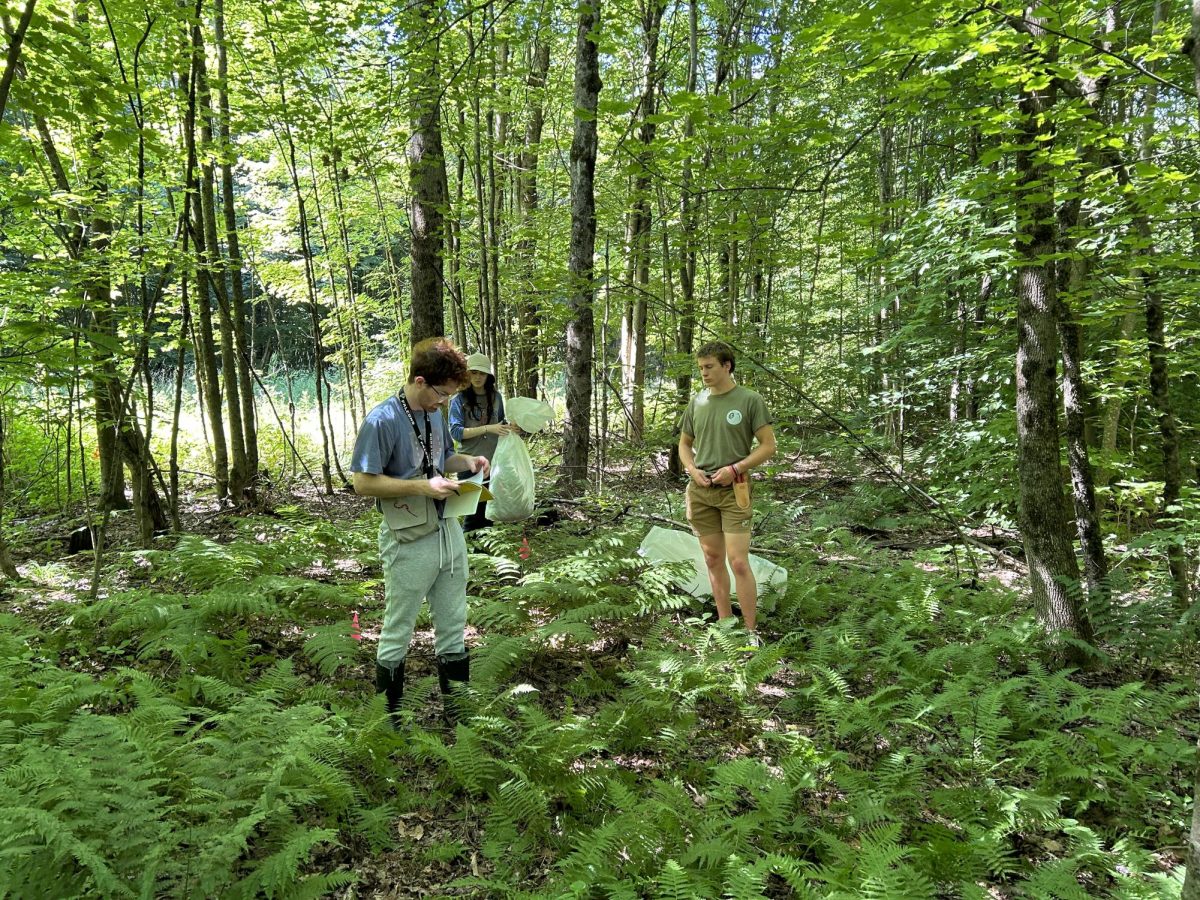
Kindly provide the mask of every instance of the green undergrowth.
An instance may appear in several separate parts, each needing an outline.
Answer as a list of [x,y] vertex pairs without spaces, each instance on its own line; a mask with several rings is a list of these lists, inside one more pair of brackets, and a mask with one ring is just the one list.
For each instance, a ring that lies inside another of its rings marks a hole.
[[[836,528],[794,531],[777,561],[789,568],[788,590],[763,623],[768,644],[753,652],[741,631],[710,622],[705,605],[672,589],[675,568],[648,566],[635,552],[645,525],[569,521],[551,529],[496,528],[474,544],[471,624],[476,628],[467,714],[452,734],[437,726],[438,693],[431,674],[410,677],[401,732],[393,734],[369,685],[373,645],[350,634],[354,611],[368,633],[381,619],[374,520],[331,524],[292,510],[277,518],[246,519],[228,544],[188,535],[169,550],[128,555],[119,561],[128,589],[95,602],[63,602],[35,614],[0,616],[0,893],[16,897],[306,897],[372,887],[360,861],[400,855],[415,862],[392,882],[425,868],[445,873],[433,896],[625,898],[798,897],[1169,897],[1179,895],[1181,839],[1189,813],[1197,685],[1169,632],[1156,637],[1154,665],[1114,644],[1097,671],[1048,671],[1037,629],[1013,593],[991,586],[971,590],[936,565],[884,555]],[[448,839],[423,842],[397,823],[417,813],[446,824]]]

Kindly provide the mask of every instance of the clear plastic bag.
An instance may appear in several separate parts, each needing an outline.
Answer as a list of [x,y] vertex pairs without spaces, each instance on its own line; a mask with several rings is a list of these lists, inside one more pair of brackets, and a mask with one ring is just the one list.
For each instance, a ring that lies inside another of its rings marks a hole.
[[520,396],[516,396],[506,399],[505,404],[506,419],[511,423],[515,424],[528,434],[543,430],[553,421],[555,416],[553,408],[548,403],[534,399]]
[[494,499],[488,502],[485,515],[494,522],[515,522],[531,517],[535,506],[535,477],[530,456],[522,438],[514,433],[500,437],[491,461],[491,478],[489,487]]

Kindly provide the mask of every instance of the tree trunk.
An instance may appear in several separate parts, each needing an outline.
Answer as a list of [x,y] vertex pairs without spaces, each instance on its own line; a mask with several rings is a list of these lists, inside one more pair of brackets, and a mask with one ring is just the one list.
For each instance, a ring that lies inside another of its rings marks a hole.
[[412,342],[444,334],[443,283],[444,237],[443,212],[448,199],[447,177],[441,137],[440,108],[439,40],[434,36],[440,17],[440,7],[436,0],[421,0],[416,6],[416,20],[424,24],[415,41],[421,42],[421,49],[413,55],[412,63],[416,68],[412,79],[413,131],[407,148],[412,192],[409,209],[411,233]]
[[3,127],[4,114],[13,79],[20,59],[20,51],[34,12],[36,0],[27,0],[15,30],[11,38],[6,55],[6,64],[3,74],[0,78],[0,127]]
[[[190,325],[190,305],[188,297],[188,281],[186,271],[181,278],[181,316],[178,346],[178,357],[174,385],[174,400],[172,410],[172,421],[169,442],[169,486],[168,493],[172,530],[178,533],[181,529],[180,513],[180,496],[178,450],[186,354],[186,339]],[[186,254],[187,240],[185,235],[184,251]]]
[[[1071,543],[1069,522],[1063,496],[1059,457],[1060,447],[1056,397],[1056,315],[1055,284],[1046,261],[1055,252],[1053,192],[1045,156],[1052,149],[1045,117],[1055,101],[1053,85],[1044,92],[1024,93],[1019,101],[1023,124],[1016,164],[1019,198],[1016,244],[1019,283],[1017,313],[1017,413],[1020,528],[1028,562],[1034,606],[1040,623],[1052,637],[1062,634],[1088,642],[1092,640],[1091,626],[1079,602],[1078,570]],[[1080,664],[1086,659],[1077,647],[1065,645],[1061,654],[1069,663]]]
[[[301,188],[295,141],[292,130],[288,99],[283,72],[274,41],[268,38],[275,67],[275,85],[279,97],[283,135],[282,147],[286,152],[286,164],[296,203],[301,255],[304,263],[305,285],[311,320],[314,360],[314,384],[322,446],[322,472],[324,493],[333,494],[330,459],[331,455],[331,437],[326,426],[325,405],[325,379],[324,374],[325,356],[320,333],[320,317],[313,257],[305,197]],[[293,449],[295,444],[295,407],[291,394],[291,386],[289,380],[289,405],[292,416]],[[271,22],[268,9],[262,8],[262,14],[269,34],[279,26]]]
[[[472,174],[475,191],[475,208],[479,259],[476,276],[480,337],[479,350],[495,360],[496,335],[492,326],[494,315],[491,297],[490,262],[490,244],[488,240],[488,219],[483,170],[483,160],[485,153],[483,138],[484,129],[481,104],[484,91],[480,76],[480,68],[477,63],[474,68],[474,90],[470,98],[473,124],[472,134],[473,138]],[[473,60],[479,56],[479,49],[469,20],[467,33],[469,58]]]
[[657,62],[661,21],[666,7],[665,0],[644,0],[640,3],[643,59],[641,94],[636,115],[640,121],[636,152],[637,168],[632,189],[627,240],[628,266],[627,282],[632,293],[623,318],[623,395],[630,417],[629,438],[636,443],[642,443],[645,423],[645,379],[650,262],[651,210],[651,150],[656,131],[656,104],[659,76]]
[[[1152,262],[1157,253],[1150,216],[1135,191],[1131,196],[1135,207],[1135,227],[1147,264],[1139,264],[1138,271],[1142,282],[1147,333],[1150,397],[1157,414],[1162,460],[1164,485],[1162,498],[1165,515],[1176,516],[1182,491],[1182,472],[1179,431],[1171,400],[1163,299]],[[1172,580],[1172,591],[1178,610],[1187,611],[1191,601],[1190,579],[1184,547],[1173,541],[1167,547],[1168,564]],[[1142,143],[1142,159],[1149,158],[1153,111],[1157,103],[1157,86],[1151,86],[1147,92],[1147,121]],[[1163,4],[1155,2],[1153,30],[1159,32],[1163,17]],[[1200,0],[1193,0],[1193,40],[1200,23]],[[1120,165],[1116,171],[1122,188],[1130,189],[1128,170]],[[1192,51],[1194,62],[1200,59],[1194,45]],[[1200,69],[1195,76],[1200,85]]]
[[[679,281],[682,295],[677,317],[676,351],[680,358],[681,371],[676,380],[677,403],[682,411],[690,399],[694,367],[692,358],[696,321],[695,296],[697,261],[697,249],[695,241],[697,230],[697,201],[693,194],[693,159],[690,152],[683,159],[681,170],[680,213],[681,228],[679,270]],[[697,92],[699,62],[698,17],[698,0],[689,0],[689,32],[688,69],[686,91],[691,96]],[[695,133],[695,116],[689,111],[684,124],[684,138],[689,148]],[[678,449],[676,440],[673,444],[676,463]]]
[[[1162,500],[1165,515],[1177,516],[1182,488],[1182,476],[1179,434],[1170,394],[1164,319],[1163,297],[1151,273],[1151,266],[1146,266],[1142,271],[1150,373],[1149,383],[1151,399],[1157,413],[1164,481]],[[1190,590],[1187,563],[1183,548],[1177,543],[1171,542],[1167,549],[1169,569],[1172,577],[1172,591],[1179,611],[1186,611],[1190,604]],[[1154,254],[1148,219],[1141,215],[1138,230],[1148,255]]]
[[[1144,259],[1137,261],[1134,271],[1141,283],[1147,332],[1147,350],[1150,373],[1149,382],[1151,401],[1157,414],[1162,460],[1164,487],[1162,496],[1164,511],[1167,515],[1175,515],[1182,491],[1182,474],[1179,432],[1171,398],[1162,292],[1157,281],[1154,260],[1157,253],[1152,225],[1142,197],[1136,190],[1119,150],[1109,147],[1102,151],[1105,162],[1115,171],[1119,185],[1128,196],[1133,215],[1134,230],[1138,238],[1138,255]],[[1181,546],[1173,542],[1167,546],[1168,564],[1172,579],[1172,589],[1177,607],[1182,611],[1190,606],[1190,588],[1186,557]],[[1156,30],[1161,14],[1161,5],[1156,4],[1155,17]],[[1143,141],[1143,159],[1148,151],[1148,136]],[[1147,104],[1153,106],[1155,93],[1149,92]]]
[[[490,282],[490,291],[492,316],[488,324],[488,331],[492,339],[492,360],[498,380],[508,371],[508,317],[502,308],[499,270],[501,251],[500,222],[501,200],[505,192],[506,165],[497,176],[497,157],[504,161],[507,141],[507,90],[505,78],[507,70],[508,48],[507,40],[499,40],[497,48],[500,58],[500,86],[498,86],[494,52],[488,57],[492,60],[491,83],[489,87],[489,97],[499,97],[501,109],[500,116],[496,115],[496,103],[490,101],[487,115],[488,129],[488,216],[487,220],[489,249],[487,278]],[[489,1],[488,12],[494,17],[494,11]]]
[[[467,318],[464,303],[464,292],[461,272],[463,253],[462,230],[459,224],[459,213],[453,213],[447,220],[447,242],[450,264],[450,277],[448,283],[452,296],[452,314],[456,344],[463,348],[479,346],[478,342],[472,344],[471,333],[475,323]],[[467,153],[460,143],[457,155],[454,210],[462,211],[464,202]],[[459,106],[458,113],[459,134],[465,133],[465,114]]]
[[[1200,0],[1192,0],[1191,15],[1191,25],[1189,53],[1193,66],[1196,96],[1200,98]],[[1200,121],[1200,108],[1198,108],[1198,121]]]
[[[1078,298],[1090,298],[1085,291],[1087,264],[1078,247],[1076,233],[1080,224],[1084,186],[1081,178],[1075,191],[1068,194],[1058,213],[1060,257],[1057,261],[1058,332],[1061,345],[1063,368],[1062,388],[1066,438],[1076,524],[1084,561],[1084,574],[1092,611],[1103,610],[1109,602],[1108,571],[1104,550],[1086,432],[1086,418],[1089,402],[1082,376],[1083,361],[1082,330],[1073,308]],[[1094,111],[1103,103],[1105,80],[1081,76],[1079,88],[1085,101]],[[1083,147],[1083,156],[1092,167],[1103,168],[1103,161],[1094,146]]]
[[[93,337],[91,341],[92,357],[92,391],[97,432],[97,451],[99,459],[101,481],[98,506],[101,511],[131,508],[125,494],[126,482],[118,441],[119,416],[116,398],[119,390],[111,344],[116,342],[114,310],[97,305],[112,303],[109,294],[111,287],[106,277],[98,276],[89,279],[88,298],[93,307],[91,313]],[[93,240],[101,242],[97,247],[107,243],[108,237],[97,226],[97,220],[93,219]]]
[[[1116,450],[1120,419],[1123,404],[1122,397],[1128,378],[1123,374],[1123,367],[1118,366],[1113,378],[1112,395],[1104,409],[1101,440],[1101,458],[1097,481],[1102,486],[1107,484],[1111,474],[1110,462]],[[1117,342],[1117,346],[1127,346],[1132,339],[1137,322],[1137,310],[1129,309],[1122,318]]]
[[[321,199],[318,171],[310,145],[308,152],[309,158],[309,169],[313,186],[313,203],[322,246],[327,249],[324,255],[328,274],[329,293],[332,301],[334,322],[339,344],[336,356],[343,369],[345,401],[352,415],[354,433],[358,433],[358,420],[355,412],[353,356],[351,340],[337,290],[336,263],[330,240]],[[332,390],[325,375],[324,365],[316,369],[325,382],[325,404],[319,413],[325,416],[328,423],[333,462],[342,481],[347,482],[336,451],[336,443],[334,436],[337,432],[331,411]],[[337,179],[337,166],[331,167],[333,180]],[[316,343],[319,348],[323,344],[323,338],[318,337]],[[315,327],[321,327],[318,319]]]
[[195,352],[197,381],[202,383],[207,418],[211,432],[212,458],[218,498],[226,498],[229,492],[229,462],[225,434],[211,310],[211,286],[212,270],[205,261],[209,259],[200,179],[195,174],[199,156],[196,146],[197,111],[200,73],[203,62],[204,49],[197,17],[191,28],[191,69],[186,78],[188,97],[185,113],[184,136],[187,157],[188,197],[192,211],[190,234],[196,250],[197,267],[194,303],[197,313],[194,329],[198,338]]
[[1085,580],[1092,612],[1098,612],[1108,605],[1108,572],[1095,494],[1093,474],[1086,437],[1086,417],[1088,399],[1082,375],[1083,359],[1081,328],[1072,307],[1073,300],[1081,295],[1084,287],[1084,263],[1076,246],[1074,231],[1079,223],[1081,204],[1078,196],[1064,203],[1059,212],[1061,258],[1057,262],[1058,334],[1063,365],[1062,388],[1066,442],[1076,528],[1082,550]]
[[148,442],[140,427],[132,402],[131,392],[127,392],[127,398],[121,410],[122,427],[119,432],[121,450],[133,473],[132,483],[135,507],[138,511],[138,521],[142,545],[148,548],[155,533],[164,533],[171,525],[155,485],[156,478],[161,484],[161,472],[152,456]]
[[235,505],[245,503],[246,488],[250,478],[246,454],[237,359],[235,354],[233,316],[226,288],[228,282],[218,237],[215,189],[215,173],[211,156],[220,152],[214,141],[213,112],[203,44],[198,42],[199,51],[196,56],[197,84],[200,117],[201,157],[200,201],[203,218],[205,256],[210,286],[214,288],[217,304],[220,347],[220,367],[228,409],[229,440],[231,456],[229,475],[229,495]]
[[[978,344],[978,337],[986,326],[988,309],[995,283],[995,279],[990,271],[985,271],[981,276],[979,288],[973,306],[972,319],[968,326],[970,334],[975,340],[968,339],[966,348],[971,349]],[[964,414],[966,419],[973,421],[979,417],[979,395],[978,384],[979,362],[975,361],[968,369],[964,377]],[[973,128],[969,140],[969,150],[972,163],[977,165],[981,148],[981,136],[978,129]],[[989,226],[994,225],[993,216],[988,214],[987,222]],[[999,164],[993,164],[994,170]]]
[[536,397],[538,393],[539,344],[541,323],[537,291],[535,287],[537,214],[539,209],[538,178],[539,152],[544,120],[544,90],[550,62],[550,41],[539,34],[535,35],[527,84],[529,96],[529,117],[526,125],[519,177],[522,233],[517,245],[517,263],[524,267],[525,284],[518,300],[519,326],[516,377],[516,393],[528,397]]
[[[234,154],[231,138],[227,53],[224,26],[224,0],[214,0],[215,31],[218,59],[218,126],[224,227],[227,251],[235,361],[240,406],[247,488],[252,496],[259,471],[256,408],[251,368],[253,363],[249,347],[248,332],[252,327],[246,301],[242,277],[242,260],[237,226],[232,167]],[[231,418],[237,413],[231,407]]]
[[[737,222],[737,209],[731,205],[721,214],[727,219],[729,239],[720,244],[716,276],[719,280],[718,293],[727,337],[732,338],[735,316],[735,305],[737,294],[737,243],[735,238]],[[724,14],[717,13],[717,39],[715,73],[712,90],[713,96],[721,96],[732,73],[740,44],[741,25],[747,9],[745,3],[725,7]],[[730,88],[728,99],[732,110],[735,105],[734,92]],[[728,148],[721,148],[722,155],[727,156]],[[706,158],[706,168],[712,160]]]
[[956,310],[955,314],[956,326],[954,354],[955,362],[949,394],[948,409],[949,422],[957,422],[963,414],[963,386],[967,347],[969,342],[971,319],[966,292],[959,287],[952,292],[956,299]]
[[[679,289],[681,295],[675,317],[674,348],[679,359],[679,369],[676,375],[676,400],[677,412],[671,434],[672,438],[667,467],[676,478],[683,475],[683,464],[679,459],[679,424],[691,394],[692,352],[696,338],[696,201],[692,193],[692,158],[690,153],[684,157],[679,176],[679,268]],[[688,5],[688,83],[686,87],[689,97],[696,94],[697,71],[700,66],[700,14],[697,9],[697,0],[691,0]],[[696,132],[696,117],[689,112],[684,121],[683,131],[685,143],[690,146]],[[665,255],[661,265],[671,265],[670,260]]]
[[[341,185],[342,180],[348,180],[348,173],[341,167],[342,153],[334,144],[331,153],[333,197],[345,270],[349,349],[342,351],[351,357],[346,363],[347,373],[347,394],[349,399],[354,432],[357,433],[360,416],[365,417],[366,411],[363,378],[364,359],[362,349],[362,331],[358,311],[358,293],[354,270],[353,255]],[[330,125],[331,141],[333,137],[331,120]]]
[[593,36],[600,22],[600,0],[579,0],[576,35],[576,55],[574,79],[574,132],[570,155],[571,199],[571,236],[568,263],[568,282],[570,318],[567,325],[566,372],[566,408],[561,476],[566,485],[579,483],[586,477],[590,442],[591,374],[593,350],[594,259],[596,228],[594,185],[598,138],[596,116],[601,86],[597,45]]
[[[3,529],[7,490],[7,482],[5,465],[6,451],[6,433],[7,419],[3,403],[0,401],[0,574],[9,579],[17,579],[19,575],[11,554]],[[30,7],[33,5],[31,0]]]
[[[876,302],[873,322],[874,338],[874,352],[872,356],[872,368],[877,394],[875,405],[876,426],[888,431],[892,430],[891,401],[892,387],[892,369],[884,365],[883,345],[886,339],[888,308],[894,289],[891,279],[890,265],[886,250],[879,264],[879,276],[875,281],[880,287],[880,294]],[[895,142],[894,126],[889,122],[884,122],[879,129],[880,152],[877,170],[880,231],[878,238],[880,247],[890,247],[890,236],[894,230],[895,170],[894,154]],[[802,354],[807,343],[807,335],[802,330],[801,339]],[[815,287],[817,275],[814,264],[812,283]],[[807,319],[802,319],[801,328],[807,329]]]
[[[101,511],[131,508],[125,493],[126,482],[117,432],[121,426],[118,396],[120,391],[116,369],[114,349],[117,343],[116,314],[112,299],[106,259],[111,238],[112,227],[106,216],[97,211],[91,219],[91,265],[94,271],[88,278],[86,291],[90,309],[94,336],[91,341],[92,357],[92,383],[96,420],[101,482],[98,504]],[[93,172],[90,180],[96,210],[102,209],[106,203],[107,187],[99,173],[100,162],[93,160]]]
[[[1185,878],[1181,893],[1181,900],[1200,900],[1200,740],[1197,740],[1197,762],[1194,768],[1193,779],[1194,787],[1192,820],[1185,848],[1184,863],[1186,870]],[[1196,0],[1197,4],[1197,17],[1200,18],[1200,0]]]

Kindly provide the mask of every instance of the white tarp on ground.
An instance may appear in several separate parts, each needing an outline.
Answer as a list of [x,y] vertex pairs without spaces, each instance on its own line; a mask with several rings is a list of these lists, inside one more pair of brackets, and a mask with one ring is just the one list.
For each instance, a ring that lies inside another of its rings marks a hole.
[[[695,597],[712,595],[702,549],[694,534],[653,526],[643,540],[638,553],[649,560],[669,562],[692,562],[694,570],[692,577],[677,581],[677,586]],[[783,594],[786,590],[788,573],[785,569],[752,553],[749,557],[752,571],[756,579],[760,599],[776,593]],[[731,572],[731,592],[736,596],[736,586]]]

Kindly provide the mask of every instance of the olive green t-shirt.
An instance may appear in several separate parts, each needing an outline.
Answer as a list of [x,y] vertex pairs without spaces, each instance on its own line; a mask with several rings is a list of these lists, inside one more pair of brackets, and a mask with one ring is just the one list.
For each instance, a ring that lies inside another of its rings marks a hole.
[[759,394],[740,385],[736,386],[724,394],[712,395],[707,388],[692,399],[682,417],[681,432],[692,436],[695,465],[705,472],[712,473],[725,466],[745,458],[752,450],[755,431],[773,422],[765,402]]

